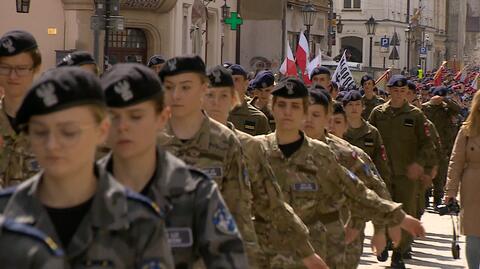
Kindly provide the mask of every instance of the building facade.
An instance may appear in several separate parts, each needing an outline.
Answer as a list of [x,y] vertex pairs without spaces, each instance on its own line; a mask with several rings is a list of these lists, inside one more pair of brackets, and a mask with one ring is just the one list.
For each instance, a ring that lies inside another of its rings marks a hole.
[[[235,12],[237,4],[236,0],[220,1],[180,0],[120,0],[120,15],[125,18],[123,26],[117,31],[109,31],[107,57],[109,65],[119,62],[139,62],[146,63],[149,57],[155,54],[161,54],[168,58],[177,55],[195,53],[201,55],[209,67],[235,58],[235,33],[225,26],[222,21],[222,7],[226,2]],[[103,66],[105,36],[103,31],[96,32],[91,29],[91,18],[95,11],[95,5],[93,0],[53,0],[31,1],[30,13],[16,13],[15,0],[5,0],[0,3],[0,33],[15,29],[21,29],[29,31],[36,37],[44,59],[43,70],[53,67],[66,52],[74,50],[86,50],[97,56],[100,65]]]

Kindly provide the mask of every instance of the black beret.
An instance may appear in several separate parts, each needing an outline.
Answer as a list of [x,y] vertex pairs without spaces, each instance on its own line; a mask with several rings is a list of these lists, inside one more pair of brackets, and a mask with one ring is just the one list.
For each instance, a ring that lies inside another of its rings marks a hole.
[[409,80],[407,81],[407,85],[409,89],[409,90],[416,91],[417,89],[416,85],[413,81]]
[[275,81],[275,79],[274,75],[271,71],[267,70],[262,70],[264,71],[260,71],[256,76],[253,81],[253,85],[254,89],[260,89],[267,88],[274,85]]
[[390,79],[387,85],[387,87],[403,87],[407,86],[407,80],[405,76],[401,75],[393,75]]
[[105,101],[100,82],[98,78],[92,73],[85,70],[79,67],[65,67],[50,70],[38,79],[30,89],[23,101],[16,115],[16,124],[21,125],[27,123],[32,116],[47,114],[76,106],[91,104],[105,105]]
[[228,69],[229,67],[233,65],[231,62],[224,62],[222,65],[223,67]]
[[337,96],[335,100],[339,102],[341,102],[348,92],[345,90],[340,91],[337,95]]
[[161,81],[153,70],[141,64],[133,63],[121,63],[113,66],[110,71],[103,76],[101,80],[106,99],[107,106],[112,107],[124,107],[129,106],[149,100],[158,95],[163,94],[163,89]]
[[149,60],[147,65],[148,67],[152,67],[152,66],[165,63],[166,61],[164,57],[160,55],[156,55],[152,56]]
[[325,107],[327,107],[329,106],[331,102],[331,98],[330,95],[323,90],[315,88],[313,88],[309,90],[310,104],[315,105],[321,105]]
[[329,69],[325,67],[321,66],[319,67],[315,67],[313,70],[310,75],[310,79],[312,79],[314,76],[322,74],[326,74],[330,76],[331,76],[331,73]]
[[246,71],[242,66],[237,64],[233,64],[228,67],[229,71],[230,69],[232,73],[232,75],[240,75],[245,77],[243,78],[247,78],[247,74],[248,75]]
[[361,86],[363,86],[365,82],[372,80],[375,84],[375,81],[373,77],[369,75],[364,75],[361,79]]
[[345,115],[345,111],[343,106],[342,103],[338,102],[334,102],[333,107],[333,112],[334,116],[336,114],[341,114]]
[[167,76],[173,76],[184,73],[196,73],[204,75],[206,74],[206,69],[205,64],[203,60],[199,55],[195,55],[193,56],[181,56],[172,58],[168,60],[161,70],[159,75],[162,80]]
[[443,96],[443,97],[447,96],[448,92],[449,92],[448,88],[447,88],[444,86],[440,86],[433,88],[433,92],[432,90],[434,96]]
[[345,106],[350,102],[362,100],[362,96],[358,90],[351,90],[353,91],[348,91],[344,96],[342,100],[342,104]]
[[95,60],[92,55],[88,52],[84,51],[76,51],[71,53],[66,56],[58,63],[57,62],[57,67],[66,66],[79,66],[89,64],[96,64]]
[[296,78],[291,77],[291,78],[284,80],[275,87],[271,94],[274,96],[277,96],[287,98],[299,98],[308,97],[309,93],[307,88],[303,82]]
[[207,75],[210,81],[210,87],[214,88],[219,87],[233,87],[234,85],[233,79],[231,71],[227,69],[220,65],[219,65],[212,68],[207,71]]
[[6,33],[0,38],[0,56],[13,56],[18,54],[38,47],[37,43],[34,37],[29,33],[25,31],[19,30],[14,30]]

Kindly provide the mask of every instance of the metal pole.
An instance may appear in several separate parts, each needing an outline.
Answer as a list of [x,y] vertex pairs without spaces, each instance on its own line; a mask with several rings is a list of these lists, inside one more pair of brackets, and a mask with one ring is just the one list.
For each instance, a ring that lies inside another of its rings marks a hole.
[[387,68],[386,67],[386,57],[383,57],[383,69]]
[[407,71],[410,72],[410,38],[408,38],[407,41]]
[[306,29],[305,36],[307,40],[308,45],[310,41],[310,31],[311,27],[310,25],[306,25]]
[[328,48],[327,53],[328,56],[332,56],[332,37],[331,35],[332,31],[333,9],[333,0],[329,0],[329,11],[328,16],[327,39]]
[[96,60],[97,65],[100,66],[99,59],[99,44],[100,36],[99,38],[100,32],[101,31],[95,30],[94,31],[94,40],[93,44],[94,48],[93,47],[95,62]]
[[104,71],[106,71],[108,66],[107,64],[108,62],[108,56],[109,36],[109,28],[110,8],[110,0],[105,0],[105,28],[104,47]]
[[[240,55],[241,37],[241,27],[238,27],[236,31],[236,45],[235,62],[238,64],[240,64]],[[237,0],[237,13],[240,14],[241,4],[241,0]]]
[[410,12],[411,0],[407,0],[407,7],[406,22],[408,24],[410,24]]
[[372,68],[372,58],[373,42],[373,36],[370,36],[370,52],[369,63],[369,67]]

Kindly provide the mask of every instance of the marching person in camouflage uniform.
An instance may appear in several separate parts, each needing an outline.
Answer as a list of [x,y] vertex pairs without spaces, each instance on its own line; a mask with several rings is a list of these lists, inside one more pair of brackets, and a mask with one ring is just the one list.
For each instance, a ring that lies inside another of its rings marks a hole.
[[235,64],[228,67],[232,74],[236,92],[237,92],[240,102],[230,113],[228,120],[230,122],[234,125],[236,129],[251,135],[255,135],[266,134],[270,132],[270,128],[268,120],[264,113],[259,110],[249,103],[246,94],[246,92],[249,82],[247,78],[247,73],[241,65]]
[[[405,100],[408,89],[406,78],[400,75],[395,75],[389,80],[388,85],[392,100],[375,108],[370,115],[369,122],[378,129],[384,141],[388,156],[392,173],[392,196],[394,201],[402,202],[406,212],[412,215],[417,215],[417,207],[418,181],[422,179],[427,160],[425,159],[434,150],[425,116],[419,109],[411,105]],[[409,234],[404,233],[402,237],[402,241],[400,245],[394,252],[392,256],[392,268],[406,268],[401,255],[407,252],[413,240]]]
[[5,218],[0,213],[0,249],[3,249],[0,253],[0,263],[3,268],[25,268],[48,269],[54,268],[63,269],[69,268],[64,257],[64,251],[47,235],[41,231],[33,227]]
[[28,143],[24,136],[19,131],[19,129],[15,123],[16,113],[22,101],[33,81],[35,75],[39,72],[42,60],[40,52],[35,38],[28,32],[15,30],[5,33],[0,39],[0,88],[4,88],[4,95],[0,101],[0,188],[15,185],[25,180],[33,175],[41,169],[30,151]]
[[[344,108],[348,121],[349,127],[343,138],[352,144],[360,148],[366,152],[374,162],[377,169],[388,188],[391,192],[391,186],[390,182],[391,172],[388,162],[388,158],[382,138],[378,130],[368,122],[362,118],[362,111],[364,111],[361,94],[357,91],[350,91],[347,99],[345,96],[343,103]],[[370,82],[367,82],[363,85],[366,85]]]
[[[188,164],[201,170],[216,181],[229,209],[233,216],[242,237],[251,267],[254,268],[260,252],[252,219],[252,195],[245,165],[242,159],[242,151],[240,142],[233,132],[221,124],[207,116],[202,110],[202,100],[208,87],[208,80],[203,60],[198,56],[185,56],[169,59],[160,73],[160,77],[164,83],[165,89],[165,104],[171,107],[172,116],[168,123],[164,132],[159,135],[159,143],[168,151]],[[233,233],[236,226],[226,226],[226,232]]]
[[[323,92],[317,89],[310,89],[310,104],[308,108],[308,113],[307,120],[305,124],[305,132],[310,137],[321,141],[327,143],[341,165],[353,172],[367,187],[373,190],[380,196],[385,199],[390,199],[390,196],[382,179],[376,175],[377,173],[369,158],[365,158],[365,153],[359,149],[354,147],[342,139],[328,133],[326,130],[331,114],[331,100],[329,96]],[[359,261],[363,248],[363,231],[365,224],[361,215],[364,212],[349,212],[347,208],[345,216],[335,223],[327,224],[327,237],[329,246],[327,258],[330,264],[336,264],[337,267],[355,268]],[[376,250],[381,252],[385,245],[381,243],[385,241],[385,230],[383,226],[377,226],[372,241],[372,245]],[[348,235],[346,239],[345,235],[343,219],[348,219],[350,213],[350,227],[347,227]],[[345,253],[344,260],[339,253]],[[346,245],[344,241],[351,244]],[[360,235],[354,238],[356,234]]]
[[215,182],[199,171],[186,166],[184,162],[156,146],[158,132],[162,130],[168,119],[169,109],[164,107],[164,90],[158,77],[151,69],[139,64],[117,64],[101,79],[112,120],[112,127],[109,134],[108,143],[113,153],[99,162],[120,182],[155,201],[166,215],[166,224],[176,269],[193,268],[194,263],[201,258],[207,268],[247,268],[247,260],[239,233],[235,228],[228,232],[225,228],[236,223],[229,223],[232,218]]
[[[308,230],[301,220],[295,214],[290,206],[285,203],[282,193],[271,167],[265,159],[265,150],[259,141],[254,137],[238,130],[227,120],[230,110],[238,100],[234,90],[232,77],[227,70],[221,66],[217,66],[208,71],[210,83],[203,106],[206,112],[214,119],[230,128],[238,137],[242,145],[243,157],[246,162],[248,173],[252,187],[253,199],[253,211],[255,218],[255,227],[262,250],[271,256],[274,252],[275,246],[287,246],[303,260],[304,265],[308,268],[325,268],[318,265],[325,265],[316,254],[309,241]],[[270,268],[267,259],[262,259],[262,263],[258,264],[260,268]]]
[[434,205],[436,206],[441,204],[445,186],[449,160],[453,146],[457,131],[454,123],[454,118],[458,116],[461,110],[461,108],[452,98],[448,96],[448,88],[441,86],[434,89],[433,92],[434,96],[430,100],[422,105],[421,109],[429,120],[432,121],[440,135],[442,147],[444,154],[440,160],[438,175],[434,178]]
[[366,121],[369,117],[371,112],[375,107],[384,103],[385,103],[385,100],[380,97],[377,96],[374,91],[375,87],[375,82],[374,78],[368,75],[364,75],[361,79],[361,85],[364,91],[364,95],[363,95],[362,99],[364,106],[363,113],[362,111],[362,116]]
[[95,75],[78,67],[65,67],[52,70],[40,78],[32,87],[24,99],[16,118],[18,124],[27,134],[32,149],[43,168],[42,172],[19,185],[0,192],[0,211],[7,217],[38,228],[51,238],[50,245],[58,244],[65,250],[68,263],[74,268],[105,266],[116,268],[173,268],[171,253],[167,240],[163,217],[157,206],[147,198],[126,188],[115,180],[105,170],[94,164],[95,147],[103,142],[108,134],[109,124],[106,114],[104,98],[99,80]]
[[275,77],[273,73],[269,70],[265,70],[259,72],[252,81],[251,84],[253,90],[254,98],[249,103],[261,111],[267,117],[270,128],[270,132],[275,130],[275,121],[272,114],[271,109],[271,96],[270,94],[273,89],[275,82]]
[[[328,244],[327,245],[324,223],[330,223],[336,221],[340,218],[340,210],[346,201],[353,210],[362,209],[366,219],[373,218],[382,225],[396,226],[400,223],[415,235],[424,235],[423,228],[418,221],[409,216],[405,217],[400,205],[380,198],[372,191],[367,189],[353,173],[340,166],[326,144],[308,137],[300,131],[307,112],[309,102],[308,91],[302,82],[294,78],[287,78],[278,85],[273,93],[273,111],[277,124],[277,130],[273,133],[259,138],[267,151],[267,159],[271,165],[287,202],[292,206],[295,212],[310,229],[310,240],[320,256],[326,256]],[[303,268],[297,257],[292,256],[290,252],[278,249],[277,254],[270,259],[271,268]]]

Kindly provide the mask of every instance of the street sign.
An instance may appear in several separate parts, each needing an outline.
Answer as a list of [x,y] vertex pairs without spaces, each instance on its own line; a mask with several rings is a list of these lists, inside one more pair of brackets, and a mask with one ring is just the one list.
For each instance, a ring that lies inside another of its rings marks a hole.
[[389,48],[390,39],[386,37],[384,37],[380,39],[380,46],[381,44],[380,52],[385,53],[387,53]]
[[390,42],[390,45],[393,46],[399,46],[400,44],[400,42],[397,32],[394,32],[394,33]]
[[390,54],[389,59],[392,60],[397,60],[401,59],[399,57],[398,51],[396,47],[397,46],[394,46]]
[[427,56],[427,48],[425,47],[421,47],[420,50],[420,58],[426,58]]
[[[117,31],[121,31],[125,29],[125,18],[122,16],[110,16],[108,20],[108,26],[109,30]],[[106,24],[106,18],[102,16],[101,16],[93,15],[95,16],[91,16],[91,29],[100,31],[101,30],[105,30]]]
[[231,16],[230,17],[225,19],[225,24],[229,25],[231,26],[231,30],[237,30],[239,26],[243,24],[243,20],[239,15],[237,12],[231,12]]

